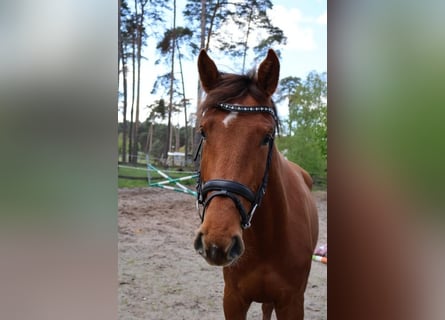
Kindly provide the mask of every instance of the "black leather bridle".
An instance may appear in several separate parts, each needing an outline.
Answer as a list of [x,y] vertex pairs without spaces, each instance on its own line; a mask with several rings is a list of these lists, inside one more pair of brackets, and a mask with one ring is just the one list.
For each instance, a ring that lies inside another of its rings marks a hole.
[[[206,209],[212,199],[218,196],[227,197],[232,200],[240,213],[241,221],[241,226],[244,230],[250,227],[252,218],[255,211],[260,205],[266,190],[268,179],[269,170],[271,163],[275,133],[275,129],[273,133],[268,140],[268,152],[266,165],[261,185],[255,194],[250,188],[236,181],[220,179],[215,179],[209,180],[203,183],[200,170],[198,171],[197,192],[197,207],[199,212],[199,206],[202,205],[202,213],[200,213],[201,223],[203,222]],[[260,112],[267,113],[273,116],[277,128],[278,126],[278,118],[274,108],[263,106],[247,106],[222,103],[216,105],[222,110],[247,113],[256,113]],[[195,154],[194,161],[196,161],[201,154],[204,138],[202,136]],[[238,196],[242,196],[250,202],[251,206],[247,213]],[[213,192],[209,196],[209,192]]]

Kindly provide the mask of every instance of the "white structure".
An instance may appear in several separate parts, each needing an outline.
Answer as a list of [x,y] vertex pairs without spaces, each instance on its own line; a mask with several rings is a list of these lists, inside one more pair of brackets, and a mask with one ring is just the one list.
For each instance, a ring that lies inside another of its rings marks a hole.
[[168,152],[167,163],[168,166],[181,166],[179,167],[185,166],[185,154],[182,152]]

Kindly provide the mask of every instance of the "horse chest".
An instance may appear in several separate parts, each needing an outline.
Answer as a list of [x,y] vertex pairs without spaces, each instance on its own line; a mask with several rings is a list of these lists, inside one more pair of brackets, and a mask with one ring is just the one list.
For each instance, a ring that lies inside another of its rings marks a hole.
[[238,272],[225,274],[225,281],[226,289],[236,295],[239,295],[247,300],[258,302],[267,302],[274,301],[279,298],[290,294],[296,291],[296,286],[280,272],[268,267],[259,267],[255,269],[247,271],[238,270]]

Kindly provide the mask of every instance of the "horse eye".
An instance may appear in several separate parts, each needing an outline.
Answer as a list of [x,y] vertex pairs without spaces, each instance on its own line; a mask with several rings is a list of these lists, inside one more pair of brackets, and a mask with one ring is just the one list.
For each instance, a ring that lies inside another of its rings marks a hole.
[[269,134],[267,134],[264,138],[262,142],[262,145],[266,145],[269,144],[272,139],[273,139],[271,135]]
[[203,129],[201,128],[199,131],[202,138],[205,139],[206,137],[206,135]]

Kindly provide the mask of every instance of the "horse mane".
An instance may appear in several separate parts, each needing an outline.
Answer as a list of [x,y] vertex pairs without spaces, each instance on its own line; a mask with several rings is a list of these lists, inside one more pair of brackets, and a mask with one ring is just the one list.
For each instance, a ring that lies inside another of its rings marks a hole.
[[232,103],[249,95],[253,97],[262,106],[269,106],[274,109],[275,113],[277,114],[276,106],[271,98],[257,87],[256,70],[252,69],[246,74],[241,75],[237,74],[227,73],[220,72],[218,84],[209,91],[199,107],[197,113],[198,121],[200,121],[203,113],[210,108],[216,108],[217,103]]

